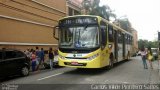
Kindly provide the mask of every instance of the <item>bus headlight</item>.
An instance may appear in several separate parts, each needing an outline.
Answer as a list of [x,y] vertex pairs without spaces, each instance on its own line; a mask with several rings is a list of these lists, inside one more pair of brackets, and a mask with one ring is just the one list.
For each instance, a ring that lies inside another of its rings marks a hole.
[[94,59],[100,55],[98,53],[94,55],[86,59],[90,60]]
[[60,55],[59,56],[61,59],[65,59],[65,57]]

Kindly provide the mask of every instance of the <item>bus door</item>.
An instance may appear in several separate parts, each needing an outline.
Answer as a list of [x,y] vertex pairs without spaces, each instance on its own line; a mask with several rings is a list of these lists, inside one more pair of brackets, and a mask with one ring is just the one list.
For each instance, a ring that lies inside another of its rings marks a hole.
[[118,38],[117,37],[118,35],[116,30],[114,30],[114,48],[115,50],[114,51],[115,61],[118,62]]
[[[125,37],[126,47],[126,57],[128,53],[128,51],[130,51],[129,39],[129,35],[127,33]],[[128,57],[127,56],[127,58],[128,58]]]
[[107,61],[108,57],[106,52],[108,51],[108,48],[106,48],[107,42],[107,24],[106,26],[105,22],[101,21],[100,25],[101,33],[101,51],[102,49],[101,56],[102,54],[101,61],[102,59],[101,64],[101,66],[107,66],[104,64],[107,64]]
[[125,34],[122,34],[122,38],[123,50],[123,59],[125,59],[126,53],[126,45],[125,38]]
[[121,31],[118,31],[118,36],[117,34],[118,38],[118,61],[122,61],[123,59],[123,38],[122,37],[123,35]]

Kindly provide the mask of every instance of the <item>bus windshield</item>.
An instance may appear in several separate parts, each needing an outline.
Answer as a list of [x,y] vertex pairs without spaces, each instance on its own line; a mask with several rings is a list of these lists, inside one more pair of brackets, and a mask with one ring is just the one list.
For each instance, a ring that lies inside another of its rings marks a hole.
[[75,26],[73,27],[62,27],[60,31],[60,39],[59,44],[61,48],[93,48],[98,46],[99,44],[99,33],[98,26]]

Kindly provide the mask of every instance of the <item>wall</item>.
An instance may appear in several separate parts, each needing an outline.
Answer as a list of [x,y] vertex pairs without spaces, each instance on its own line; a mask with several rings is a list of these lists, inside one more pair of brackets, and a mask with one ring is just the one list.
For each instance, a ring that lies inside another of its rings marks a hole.
[[25,49],[28,47],[33,47],[37,46],[46,48],[50,47],[57,46],[57,39],[56,41],[53,37],[53,27],[58,24],[57,23],[58,20],[63,17],[66,16],[66,0],[0,0],[0,44],[0,48],[6,47],[9,48],[16,48]]

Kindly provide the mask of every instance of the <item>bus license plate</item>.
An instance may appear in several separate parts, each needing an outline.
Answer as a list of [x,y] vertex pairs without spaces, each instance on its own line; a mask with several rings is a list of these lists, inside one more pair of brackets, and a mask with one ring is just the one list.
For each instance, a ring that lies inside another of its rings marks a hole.
[[72,65],[78,65],[78,62],[71,62]]

